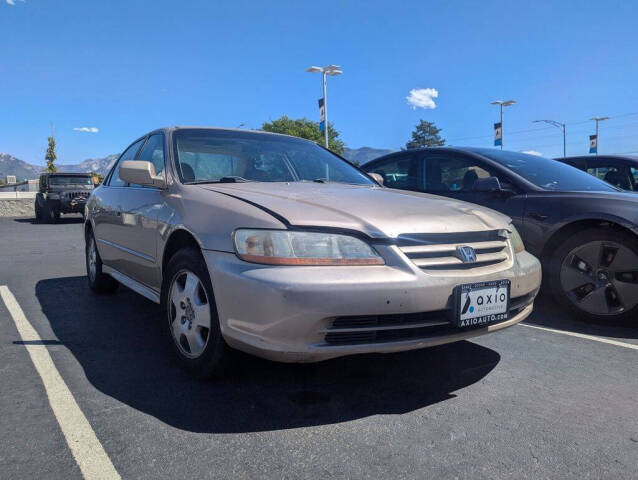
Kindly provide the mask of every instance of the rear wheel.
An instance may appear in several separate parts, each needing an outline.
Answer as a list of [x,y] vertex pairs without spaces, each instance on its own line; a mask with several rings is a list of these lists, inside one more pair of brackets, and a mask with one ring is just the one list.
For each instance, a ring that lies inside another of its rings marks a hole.
[[205,378],[220,374],[224,371],[230,354],[229,349],[222,337],[210,277],[200,252],[194,248],[189,247],[180,250],[171,258],[164,273],[161,302],[164,315],[164,331],[180,365],[198,378]]
[[118,288],[119,283],[109,275],[102,273],[102,262],[98,252],[94,236],[91,231],[88,235],[85,252],[87,275],[89,286],[95,293],[112,293]]
[[621,231],[606,229],[590,229],[575,235],[565,241],[556,251],[550,261],[549,283],[555,299],[581,317],[598,321],[621,320],[635,319],[638,312],[638,240],[630,234]]

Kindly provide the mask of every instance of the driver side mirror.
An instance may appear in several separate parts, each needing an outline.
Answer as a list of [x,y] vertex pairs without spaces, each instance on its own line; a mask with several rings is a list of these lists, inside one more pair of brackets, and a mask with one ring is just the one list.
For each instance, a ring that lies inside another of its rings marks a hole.
[[481,178],[475,181],[473,185],[472,190],[476,192],[498,192],[506,194],[515,194],[516,192],[509,188],[505,188],[501,185],[500,180],[496,177],[489,177],[487,178]]
[[368,175],[371,177],[381,185],[383,186],[384,184],[384,179],[382,175],[378,173],[373,172],[369,172]]
[[161,188],[165,188],[165,180],[163,175],[156,175],[154,166],[151,162],[132,160],[127,160],[122,162],[118,170],[118,175],[120,179],[128,183]]

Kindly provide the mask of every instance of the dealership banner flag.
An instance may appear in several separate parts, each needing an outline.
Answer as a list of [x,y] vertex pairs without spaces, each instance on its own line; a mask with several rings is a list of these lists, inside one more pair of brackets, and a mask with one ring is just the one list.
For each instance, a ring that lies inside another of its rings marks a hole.
[[501,146],[502,144],[502,125],[499,121],[498,123],[494,123],[494,146]]
[[590,138],[590,142],[589,153],[597,153],[597,135],[590,135],[589,140]]
[[324,131],[325,129],[325,111],[324,98],[320,98],[318,101],[320,117],[320,131]]

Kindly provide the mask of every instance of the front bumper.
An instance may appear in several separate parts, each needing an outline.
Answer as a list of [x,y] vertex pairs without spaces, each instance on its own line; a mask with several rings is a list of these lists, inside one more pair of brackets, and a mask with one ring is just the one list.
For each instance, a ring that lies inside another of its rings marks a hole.
[[[229,345],[242,351],[273,360],[287,362],[314,362],[356,353],[393,352],[420,348],[458,341],[499,330],[520,322],[532,312],[532,303],[541,283],[541,267],[537,259],[527,252],[516,255],[516,259],[507,267],[494,272],[477,274],[464,273],[429,274],[408,262],[398,262],[381,266],[333,267],[266,266],[247,263],[230,253],[204,250],[204,256],[212,279],[222,334]],[[525,303],[507,321],[480,328],[465,330],[446,328],[440,325],[430,333],[425,329],[418,329],[418,338],[332,344],[325,339],[336,317],[376,316],[449,311],[452,307],[452,292],[458,284],[508,279],[511,283],[511,298],[526,298]],[[388,246],[390,253],[383,258],[397,257],[396,247]]]

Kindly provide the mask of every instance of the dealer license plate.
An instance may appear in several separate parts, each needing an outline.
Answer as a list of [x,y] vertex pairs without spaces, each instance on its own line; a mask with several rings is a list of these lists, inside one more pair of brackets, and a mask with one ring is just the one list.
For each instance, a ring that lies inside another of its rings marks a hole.
[[461,285],[456,287],[455,294],[455,325],[460,328],[475,327],[479,327],[503,321],[508,319],[508,315],[510,292],[510,280],[499,280],[495,281]]

